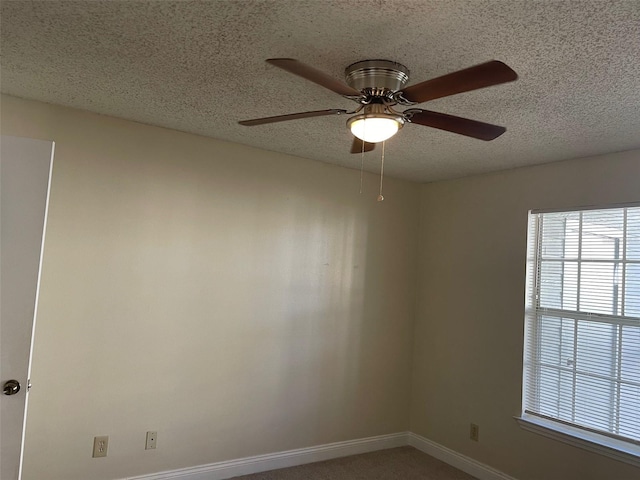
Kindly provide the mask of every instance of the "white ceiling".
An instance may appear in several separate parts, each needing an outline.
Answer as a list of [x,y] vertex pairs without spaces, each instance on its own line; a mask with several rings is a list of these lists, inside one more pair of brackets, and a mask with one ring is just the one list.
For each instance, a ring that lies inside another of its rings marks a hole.
[[[460,0],[439,1],[393,0],[79,1],[1,1],[1,86],[4,93],[83,109],[359,169],[361,156],[349,154],[351,139],[343,117],[321,117],[254,127],[239,126],[237,120],[312,110],[354,107],[353,103],[328,90],[263,62],[272,57],[293,57],[342,80],[345,66],[363,59],[389,59],[405,64],[411,71],[411,84],[493,59],[508,63],[521,77],[516,82],[435,100],[421,107],[505,126],[508,132],[490,143],[416,125],[408,125],[386,144],[385,173],[395,177],[425,182],[640,147],[640,0],[576,1]],[[365,154],[366,169],[375,171],[379,168],[380,150]]]

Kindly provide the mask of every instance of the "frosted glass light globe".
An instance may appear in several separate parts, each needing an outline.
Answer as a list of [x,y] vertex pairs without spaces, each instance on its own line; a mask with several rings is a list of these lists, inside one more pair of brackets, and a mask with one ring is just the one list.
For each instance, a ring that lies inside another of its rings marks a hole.
[[374,116],[360,115],[349,120],[348,125],[353,135],[362,140],[369,143],[378,143],[387,140],[397,133],[402,124],[394,116]]

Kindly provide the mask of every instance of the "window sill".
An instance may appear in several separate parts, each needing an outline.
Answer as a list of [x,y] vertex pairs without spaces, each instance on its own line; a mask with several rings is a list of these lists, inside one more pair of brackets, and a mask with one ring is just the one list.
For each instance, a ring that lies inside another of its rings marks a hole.
[[558,423],[529,415],[524,414],[519,417],[514,417],[520,427],[526,430],[580,448],[612,458],[616,460],[640,467],[640,446],[634,445],[626,442]]

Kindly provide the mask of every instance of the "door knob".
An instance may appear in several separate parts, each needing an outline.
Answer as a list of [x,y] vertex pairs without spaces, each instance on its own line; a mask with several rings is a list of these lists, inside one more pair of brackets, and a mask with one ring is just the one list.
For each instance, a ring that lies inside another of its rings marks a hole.
[[4,395],[13,395],[17,394],[20,390],[20,383],[16,380],[9,380],[3,384],[3,391]]

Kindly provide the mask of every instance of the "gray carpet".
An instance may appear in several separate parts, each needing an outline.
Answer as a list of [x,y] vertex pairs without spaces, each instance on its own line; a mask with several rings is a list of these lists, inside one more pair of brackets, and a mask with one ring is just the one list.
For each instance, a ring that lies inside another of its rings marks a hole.
[[475,480],[475,478],[412,447],[401,447],[309,464],[238,477],[234,477],[235,480]]

